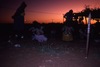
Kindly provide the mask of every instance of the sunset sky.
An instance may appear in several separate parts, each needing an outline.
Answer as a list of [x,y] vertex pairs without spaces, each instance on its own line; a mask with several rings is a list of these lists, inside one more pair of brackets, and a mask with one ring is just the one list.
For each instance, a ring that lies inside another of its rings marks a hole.
[[99,5],[100,1],[99,3],[100,0],[5,0],[0,0],[0,22],[11,22],[12,24],[13,20],[12,18],[11,18],[13,14],[14,14],[16,10],[20,5],[23,1],[26,1],[24,2],[28,5],[27,6],[25,10],[25,22],[30,23],[35,20],[39,22],[46,22],[46,23],[54,21],[52,22],[63,22],[63,14],[64,14],[70,10],[71,9],[73,9],[74,12],[78,12],[84,9],[85,7],[85,5],[91,5],[89,6],[93,8],[96,7],[100,7],[100,3]]

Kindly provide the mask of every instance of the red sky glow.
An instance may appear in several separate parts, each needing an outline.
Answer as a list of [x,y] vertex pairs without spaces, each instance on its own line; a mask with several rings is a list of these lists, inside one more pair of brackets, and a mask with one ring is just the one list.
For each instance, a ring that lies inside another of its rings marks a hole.
[[[99,2],[99,0],[23,0],[27,5],[26,9],[25,10],[25,22],[27,23],[31,23],[35,20],[39,22],[47,22],[45,23],[54,22],[63,22],[63,14],[64,14],[70,10],[71,9],[73,9],[74,12],[78,12],[84,9],[85,7],[85,5],[91,5],[89,6],[93,8],[96,7],[100,7]],[[16,10],[20,5],[22,1],[20,0],[9,0],[11,1],[7,0],[1,0],[0,3],[1,12],[0,13],[1,17],[0,15],[0,22],[13,22],[13,19],[11,18],[13,14],[14,14]]]

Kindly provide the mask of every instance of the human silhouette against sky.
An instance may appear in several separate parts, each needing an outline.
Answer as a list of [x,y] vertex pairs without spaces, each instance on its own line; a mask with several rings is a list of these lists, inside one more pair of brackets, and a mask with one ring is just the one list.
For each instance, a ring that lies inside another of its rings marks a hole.
[[26,6],[25,2],[22,2],[20,6],[16,11],[14,15],[12,17],[14,21],[14,29],[17,35],[23,34],[22,33],[22,32],[24,29],[24,21],[25,9],[27,5]]
[[74,14],[73,15],[73,10],[69,10],[69,12],[68,12],[64,15],[64,19],[65,18],[67,23],[71,24],[73,20]]

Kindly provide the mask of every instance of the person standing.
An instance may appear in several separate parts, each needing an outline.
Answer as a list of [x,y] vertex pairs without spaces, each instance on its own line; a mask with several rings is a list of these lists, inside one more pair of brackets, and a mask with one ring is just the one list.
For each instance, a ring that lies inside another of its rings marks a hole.
[[100,39],[100,23],[98,19],[97,22],[95,24],[95,39]]
[[14,29],[15,35],[16,37],[20,37],[23,38],[24,36],[23,37],[24,26],[24,22],[25,10],[26,6],[27,6],[25,2],[22,2],[22,3],[18,9],[17,9],[15,13],[12,17],[12,18],[14,21]]
[[69,24],[72,24],[74,15],[73,12],[73,10],[69,10],[69,12],[67,12],[64,16],[64,18],[67,20],[65,22]]

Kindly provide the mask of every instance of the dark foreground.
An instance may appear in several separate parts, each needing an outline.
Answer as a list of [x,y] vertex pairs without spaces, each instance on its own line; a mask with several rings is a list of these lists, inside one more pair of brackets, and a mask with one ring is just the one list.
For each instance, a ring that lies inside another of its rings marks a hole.
[[[12,28],[9,29],[9,27],[7,25],[6,28],[1,26],[0,30],[4,32],[0,32],[0,67],[100,67],[100,42],[94,42],[92,39],[89,43],[89,51],[87,60],[85,57],[86,57],[86,38],[85,40],[75,39],[73,40],[75,41],[70,42],[66,42],[62,41],[61,35],[59,38],[59,36],[53,37],[51,37],[50,35],[47,42],[39,43],[36,41],[32,41],[31,36],[30,34],[25,34],[25,37],[22,39],[11,38],[10,35],[12,35],[12,32],[10,31]],[[59,28],[58,26],[57,29]],[[47,31],[49,31],[48,29]],[[59,33],[59,30],[58,31]]]
[[[90,44],[88,57],[86,60],[85,56],[86,56],[85,52],[86,40],[75,40],[71,42],[65,42],[60,39],[62,38],[49,38],[47,42],[41,43],[35,42],[37,41],[32,41],[31,38],[25,38],[17,41],[17,40],[12,39],[11,42],[8,42],[9,39],[5,39],[4,37],[3,41],[1,38],[0,45],[0,67],[100,67],[100,44],[98,43],[92,42],[91,40]],[[14,46],[17,45],[16,44],[21,46]]]

